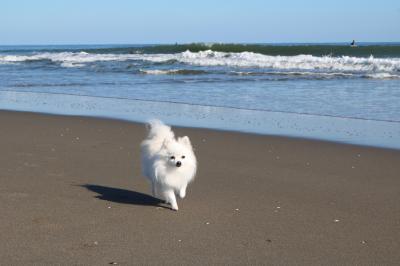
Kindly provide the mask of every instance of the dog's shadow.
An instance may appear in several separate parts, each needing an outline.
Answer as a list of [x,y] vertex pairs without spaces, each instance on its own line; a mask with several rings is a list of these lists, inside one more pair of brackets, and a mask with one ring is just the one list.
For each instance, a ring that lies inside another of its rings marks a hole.
[[99,199],[118,203],[139,205],[152,206],[158,206],[163,207],[160,203],[165,203],[161,200],[140,192],[133,191],[117,188],[110,187],[91,184],[86,184],[84,185],[80,185],[90,191],[97,193],[98,195],[94,197]]

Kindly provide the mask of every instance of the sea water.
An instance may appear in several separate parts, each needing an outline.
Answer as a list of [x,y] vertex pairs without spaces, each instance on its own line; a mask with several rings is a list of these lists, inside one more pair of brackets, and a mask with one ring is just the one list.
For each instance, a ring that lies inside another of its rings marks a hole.
[[175,125],[202,127],[267,134],[312,138],[366,145],[400,148],[400,44],[379,44],[362,44],[356,47],[340,44],[288,44],[276,45],[254,44],[127,45],[41,46],[0,46],[0,108],[3,109],[78,115],[101,116],[142,122],[150,118],[157,117]]

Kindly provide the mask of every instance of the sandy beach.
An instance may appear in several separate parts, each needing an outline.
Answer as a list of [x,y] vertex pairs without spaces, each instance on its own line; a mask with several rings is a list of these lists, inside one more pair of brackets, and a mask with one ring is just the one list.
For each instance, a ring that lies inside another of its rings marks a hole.
[[139,264],[156,265],[400,265],[400,151],[317,141],[187,128],[173,128],[178,135],[187,135],[191,138],[199,163],[198,174],[194,183],[189,186],[187,198],[178,202],[180,209],[177,213],[150,196],[150,188],[140,173],[139,145],[145,134],[144,125],[120,121],[79,117],[70,117],[0,111],[1,172],[0,177],[0,265],[105,265],[109,264],[128,265]]

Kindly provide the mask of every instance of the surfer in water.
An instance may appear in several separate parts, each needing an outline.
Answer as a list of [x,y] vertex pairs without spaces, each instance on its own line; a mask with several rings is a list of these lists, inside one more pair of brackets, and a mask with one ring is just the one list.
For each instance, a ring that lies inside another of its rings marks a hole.
[[356,47],[358,45],[355,44],[355,40],[353,40],[350,45],[352,47]]

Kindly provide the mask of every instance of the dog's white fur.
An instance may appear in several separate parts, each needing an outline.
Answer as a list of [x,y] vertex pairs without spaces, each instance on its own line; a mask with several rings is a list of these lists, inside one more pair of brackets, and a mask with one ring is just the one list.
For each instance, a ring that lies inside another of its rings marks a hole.
[[170,203],[173,210],[178,210],[177,200],[175,195],[179,195],[181,199],[185,197],[187,185],[194,179],[197,167],[197,162],[189,138],[186,136],[175,139],[174,134],[170,127],[157,120],[153,120],[148,122],[149,128],[149,132],[147,137],[141,144],[142,170],[142,174],[151,182],[152,190],[152,195],[157,198],[164,200],[168,203]]

